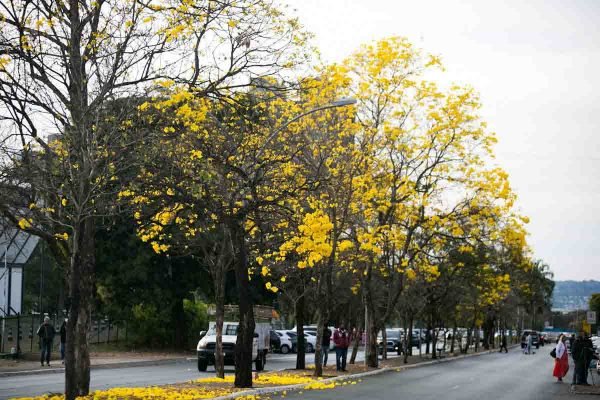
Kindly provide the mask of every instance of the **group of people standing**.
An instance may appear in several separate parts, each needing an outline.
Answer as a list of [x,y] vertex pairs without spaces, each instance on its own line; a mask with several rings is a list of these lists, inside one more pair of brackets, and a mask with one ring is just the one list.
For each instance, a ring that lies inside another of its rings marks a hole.
[[337,371],[346,371],[347,352],[351,342],[351,336],[342,323],[334,330],[333,335],[329,327],[324,329],[321,345],[322,350],[321,355],[321,361],[323,366],[327,366],[328,357],[332,336],[335,347],[336,355],[336,365]]
[[[37,331],[37,334],[40,339],[41,353],[41,366],[44,366],[45,361],[47,366],[50,366],[50,362],[53,343],[56,332],[55,327],[50,323],[50,319],[47,315]],[[63,363],[64,365],[66,338],[66,324],[68,320],[64,319],[59,331],[60,337],[60,351],[62,364]]]
[[568,350],[566,344],[568,339],[571,352],[575,367],[573,377],[572,384],[583,385],[588,385],[587,379],[588,375],[588,370],[591,360],[599,357],[594,354],[593,345],[587,334],[581,333],[576,339],[574,333],[569,339],[563,334],[560,335],[555,350],[555,363],[553,371],[553,375],[560,383],[566,375],[569,369]]

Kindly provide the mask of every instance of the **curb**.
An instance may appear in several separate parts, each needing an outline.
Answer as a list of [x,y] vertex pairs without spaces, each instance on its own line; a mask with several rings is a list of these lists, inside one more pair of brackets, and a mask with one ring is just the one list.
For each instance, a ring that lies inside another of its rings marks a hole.
[[[132,361],[127,362],[105,363],[107,364],[92,365],[90,370],[125,368],[141,366],[152,366],[168,364],[189,362],[188,361],[187,357],[175,358],[154,360]],[[31,375],[50,374],[64,373],[65,370],[64,365],[58,368],[42,369],[15,371],[10,371],[0,372],[0,378],[6,377]]]
[[[415,364],[405,365],[397,367],[386,367],[370,371],[355,374],[345,375],[320,380],[319,382],[326,383],[379,375],[391,372],[400,372],[405,370],[429,366],[431,365],[455,361],[468,358],[496,353],[499,352],[496,349],[472,354],[461,355],[455,357],[439,359]],[[213,400],[234,400],[246,396],[268,394],[274,394],[286,391],[298,391],[303,389],[307,384],[296,384],[292,385],[260,388],[247,390],[238,392],[223,396],[213,398]],[[519,345],[515,345],[508,348],[514,348]]]

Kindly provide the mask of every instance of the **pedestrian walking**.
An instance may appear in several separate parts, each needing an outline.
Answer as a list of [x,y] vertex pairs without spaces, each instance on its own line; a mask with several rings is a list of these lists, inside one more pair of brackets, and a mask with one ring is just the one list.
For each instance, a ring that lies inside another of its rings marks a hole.
[[321,351],[322,363],[323,367],[327,367],[328,355],[330,347],[331,338],[332,334],[331,330],[327,327],[326,326],[323,332],[322,343],[322,353]]
[[583,360],[582,364],[581,375],[583,385],[589,385],[587,381],[588,376],[589,372],[589,367],[591,362],[594,357],[594,353],[593,344],[587,333],[584,334],[582,343],[581,356]]
[[65,318],[62,323],[60,329],[60,346],[61,360],[62,364],[64,364],[65,356],[66,336],[66,325],[69,319]]
[[336,365],[337,371],[346,371],[346,367],[347,351],[349,346],[350,340],[349,334],[342,323],[338,327],[335,331],[333,337],[334,343],[336,347]]
[[527,337],[527,354],[531,354],[532,353],[533,339],[533,334],[531,333],[529,333]]
[[568,338],[569,345],[568,349],[571,351],[571,355],[572,353],[574,342],[576,339],[575,334],[573,334]]
[[553,376],[556,377],[558,382],[562,382],[562,378],[566,375],[569,369],[568,355],[566,346],[565,342],[567,338],[563,335],[560,335],[559,340],[556,346],[555,350],[556,354],[555,363],[553,371]]
[[50,362],[53,339],[55,334],[55,330],[54,326],[50,322],[50,317],[46,316],[43,322],[38,329],[37,334],[40,338],[41,350],[41,365],[44,366],[44,360],[46,360],[46,364],[50,367]]
[[507,339],[504,331],[503,330],[501,337],[501,343],[499,352],[501,353],[504,348],[505,353],[507,353],[508,352],[507,347]]

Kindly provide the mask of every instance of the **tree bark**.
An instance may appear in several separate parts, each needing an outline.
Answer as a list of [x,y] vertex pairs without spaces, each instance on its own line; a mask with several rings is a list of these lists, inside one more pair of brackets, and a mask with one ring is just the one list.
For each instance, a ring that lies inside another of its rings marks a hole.
[[450,349],[450,353],[452,354],[454,353],[456,334],[457,330],[456,323],[453,327],[451,343]]
[[325,303],[320,301],[317,309],[317,333],[316,338],[314,360],[315,366],[315,370],[314,377],[320,377],[323,375],[322,358],[322,340],[324,331],[325,319],[325,310],[323,310],[324,306],[320,303]]
[[383,347],[382,351],[383,353],[382,358],[383,360],[387,360],[387,333],[385,328],[383,329],[382,330],[382,337]]
[[358,352],[360,340],[363,334],[362,330],[358,329],[357,330],[358,334],[353,338],[353,344],[351,357],[349,363],[350,364],[355,364],[356,359]]
[[174,339],[174,348],[181,350],[185,350],[188,345],[186,334],[187,329],[186,326],[185,311],[184,313],[182,297],[176,295],[173,306],[172,312],[174,316],[175,323],[173,341]]
[[412,336],[413,328],[412,330],[413,322],[413,317],[411,316],[408,320],[409,324],[408,329],[409,330],[404,332],[408,332],[407,337],[407,346],[405,350],[404,360],[404,364],[408,362],[408,355],[412,355],[412,351],[413,347],[411,341],[412,343]]
[[231,226],[232,234],[231,236],[234,244],[234,266],[238,296],[239,310],[239,321],[235,351],[235,378],[234,385],[238,388],[245,388],[252,387],[252,368],[253,356],[252,352],[254,336],[255,326],[253,311],[253,300],[250,292],[248,271],[247,248],[243,221],[234,221]]
[[305,299],[303,294],[296,302],[295,307],[295,311],[297,332],[297,350],[296,369],[302,370],[306,368],[305,362],[304,327],[304,305]]
[[369,346],[369,351],[367,360],[367,364],[369,367],[378,368],[378,358],[377,337],[379,325],[374,317],[374,311],[371,309],[369,309],[369,329],[367,337],[367,346]]
[[94,286],[95,256],[94,252],[95,246],[94,236],[95,232],[95,225],[92,218],[87,218],[75,225],[73,232],[73,248],[68,276],[70,305],[66,330],[65,377],[65,400],[73,400],[80,396],[85,396],[89,394],[90,376],[90,360],[87,336],[89,329],[91,308]]
[[225,318],[225,282],[224,273],[216,274],[219,280],[215,281],[215,313],[217,337],[217,342],[215,348],[215,372],[218,378],[225,379],[225,357],[223,357],[223,321]]

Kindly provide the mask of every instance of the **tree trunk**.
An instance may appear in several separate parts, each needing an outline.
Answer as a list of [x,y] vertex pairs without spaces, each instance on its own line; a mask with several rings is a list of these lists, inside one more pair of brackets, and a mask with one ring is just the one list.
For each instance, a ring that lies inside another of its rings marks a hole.
[[456,323],[453,327],[451,343],[450,349],[450,353],[453,354],[454,354],[455,342],[457,330]]
[[73,248],[68,278],[69,288],[70,305],[66,330],[65,379],[65,400],[73,400],[79,396],[85,396],[89,394],[90,378],[90,361],[87,337],[89,327],[94,285],[95,259],[94,248],[95,225],[92,218],[87,218],[75,225],[73,231]]
[[412,353],[412,336],[413,328],[412,330],[413,322],[413,317],[411,316],[408,321],[409,321],[408,331],[407,340],[407,347],[405,353],[404,359],[404,363],[408,363],[408,356],[413,354]]
[[369,311],[369,328],[367,336],[367,345],[369,348],[367,362],[368,367],[378,368],[378,358],[377,337],[379,325],[377,323],[374,317],[374,313],[371,308]]
[[239,311],[239,321],[235,351],[235,378],[234,385],[238,388],[245,388],[252,387],[253,342],[254,338],[255,324],[253,312],[253,301],[250,290],[245,232],[243,221],[234,221],[231,227],[232,232],[231,236],[234,244],[234,265],[238,295]]
[[326,319],[324,315],[325,312],[323,304],[324,302],[319,300],[319,304],[317,308],[318,312],[317,317],[317,333],[316,338],[314,360],[315,366],[315,370],[314,377],[320,377],[323,375],[322,358],[322,341],[324,330],[324,326],[326,322]]
[[469,328],[467,332],[467,339],[465,347],[463,351],[464,354],[468,353],[468,348],[470,347],[472,338],[472,328]]
[[431,341],[431,345],[432,359],[437,359],[437,353],[436,355],[437,347],[437,340],[439,332],[439,331],[432,330]]
[[[216,336],[215,359],[215,371],[218,378],[224,379],[225,375],[224,366],[223,343],[222,334],[223,336],[224,308],[224,291],[219,290],[216,296],[215,312],[216,324]],[[216,283],[215,282],[215,286],[224,287],[224,280],[222,282]]]
[[408,362],[408,353],[410,345],[410,340],[406,340],[409,338],[408,333],[408,326],[406,318],[403,318],[403,362],[406,363]]
[[181,350],[185,350],[188,345],[186,334],[187,329],[186,324],[185,313],[183,307],[183,302],[182,297],[176,295],[172,311],[174,318],[175,325],[173,335],[174,344],[174,348]]
[[358,352],[359,347],[360,339],[362,336],[362,331],[357,329],[358,333],[353,339],[353,345],[351,357],[349,363],[350,364],[355,364],[356,359]]
[[303,327],[304,325],[304,294],[296,302],[295,307],[295,311],[297,332],[297,352],[296,369],[302,370],[305,369],[305,358],[304,331]]
[[382,340],[383,344],[382,353],[383,353],[382,358],[383,360],[387,360],[387,333],[385,328],[383,329],[382,330]]
[[446,352],[447,344],[447,331],[444,331],[443,346],[444,352]]

